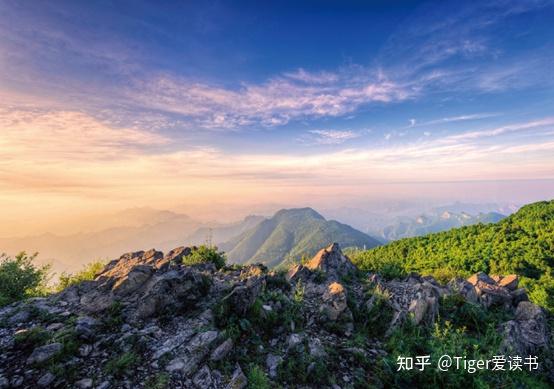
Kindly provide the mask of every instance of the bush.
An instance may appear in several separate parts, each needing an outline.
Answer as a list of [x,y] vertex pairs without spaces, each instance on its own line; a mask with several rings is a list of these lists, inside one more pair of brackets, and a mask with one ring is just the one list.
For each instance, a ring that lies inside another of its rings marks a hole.
[[96,261],[85,265],[83,269],[75,274],[71,274],[63,272],[60,276],[58,284],[56,286],[56,291],[61,291],[65,289],[70,286],[78,284],[84,281],[93,280],[96,276],[96,275],[102,271],[105,265],[104,261]]
[[116,376],[120,377],[126,374],[131,368],[135,366],[140,362],[140,358],[136,353],[132,352],[127,352],[111,359],[106,363],[105,368],[106,373]]
[[190,254],[183,257],[183,265],[193,265],[205,263],[213,263],[218,270],[225,266],[226,260],[224,253],[219,251],[217,247],[209,247],[205,245],[201,245],[200,247],[194,248]]
[[48,276],[49,266],[37,267],[33,262],[38,253],[29,256],[24,252],[22,252],[12,259],[4,254],[0,255],[0,307],[22,299],[43,294],[48,280]]
[[248,389],[267,389],[271,388],[270,382],[268,378],[264,372],[262,368],[257,365],[251,365],[248,375]]

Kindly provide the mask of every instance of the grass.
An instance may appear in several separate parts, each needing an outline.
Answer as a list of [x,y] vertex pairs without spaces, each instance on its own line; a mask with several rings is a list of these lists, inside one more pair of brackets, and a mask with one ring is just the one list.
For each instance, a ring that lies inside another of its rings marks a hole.
[[107,374],[113,375],[117,377],[121,377],[127,374],[131,368],[139,364],[141,358],[135,352],[131,351],[114,357],[107,362],[106,363],[104,369]]

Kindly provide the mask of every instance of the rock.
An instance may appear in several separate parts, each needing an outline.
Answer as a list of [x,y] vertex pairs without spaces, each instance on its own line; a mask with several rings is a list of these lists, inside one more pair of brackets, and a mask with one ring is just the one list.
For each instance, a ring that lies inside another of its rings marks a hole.
[[108,389],[110,386],[110,382],[108,381],[104,381],[98,385],[95,389]]
[[14,325],[28,321],[30,317],[30,314],[28,310],[20,310],[17,312],[7,320],[9,325]]
[[226,387],[226,389],[242,389],[247,386],[248,382],[248,381],[242,370],[239,365],[237,365],[234,371],[230,381]]
[[338,279],[343,276],[346,276],[353,273],[357,270],[354,264],[341,251],[338,243],[333,243],[328,247],[321,250],[306,264],[306,268],[313,270],[320,270],[324,272],[329,276]]
[[154,268],[152,266],[144,265],[136,265],[124,276],[118,279],[113,286],[112,289],[115,295],[121,298],[130,294],[136,291],[143,286],[146,281],[151,277],[154,272]]
[[320,339],[318,338],[311,338],[308,342],[309,355],[315,358],[322,358],[326,357],[327,353],[325,351],[322,343]]
[[249,285],[240,285],[235,287],[228,295],[224,297],[222,301],[229,304],[232,311],[243,317],[248,311],[255,301],[262,289],[263,285],[262,279],[258,278],[249,278]]
[[53,323],[49,324],[46,328],[46,330],[52,332],[57,331],[65,326],[64,325],[63,323],[56,322],[58,323]]
[[312,275],[313,274],[311,270],[310,270],[306,267],[300,264],[299,264],[290,268],[288,272],[287,273],[286,277],[289,282],[296,282],[299,280],[305,281],[309,279]]
[[524,301],[528,301],[527,291],[523,288],[519,288],[511,292],[512,302],[513,306],[517,307],[520,302]]
[[226,357],[226,356],[233,348],[234,344],[232,339],[228,338],[215,349],[213,351],[210,357],[211,361],[217,361],[221,360]]
[[75,327],[75,331],[77,336],[83,339],[90,339],[94,338],[97,328],[99,324],[97,320],[89,316],[82,316],[77,319]]
[[477,295],[479,298],[479,302],[487,308],[488,308],[494,305],[507,305],[511,304],[511,296],[506,289],[496,285],[487,283],[480,280],[476,282],[475,288]]
[[459,278],[452,279],[447,285],[451,292],[457,293],[464,297],[468,302],[474,303],[478,303],[478,298],[477,293],[473,284],[463,279]]
[[213,387],[213,381],[212,377],[211,372],[208,366],[204,365],[194,376],[192,380],[193,383],[197,388],[202,389],[209,388]]
[[47,372],[41,376],[37,382],[37,385],[40,387],[46,387],[51,385],[55,379],[55,377],[53,373]]
[[478,272],[467,279],[468,282],[475,286],[476,286],[479,281],[490,285],[496,285],[496,284],[495,280],[488,276],[486,273],[482,272]]
[[15,375],[17,376],[12,377],[11,384],[12,387],[19,387],[23,384],[24,380],[25,379],[21,376]]
[[118,279],[127,276],[136,265],[155,265],[157,261],[161,260],[163,257],[163,253],[153,249],[145,252],[141,251],[128,253],[124,254],[118,259],[110,262],[97,277],[96,279],[100,281],[105,281],[108,279]]
[[408,312],[412,314],[411,317],[413,321],[416,325],[420,324],[424,317],[427,312],[428,304],[426,300],[422,298],[413,299],[409,307]]
[[92,350],[92,346],[88,344],[84,344],[80,346],[78,351],[80,356],[82,357],[86,357],[90,354]]
[[324,303],[321,308],[321,310],[325,315],[328,320],[332,321],[336,321],[339,317],[347,308],[347,299],[346,292],[343,286],[337,282],[333,282],[329,284],[322,298]]
[[282,363],[283,359],[281,356],[270,354],[268,354],[266,358],[266,366],[268,370],[268,374],[270,378],[275,378],[277,377],[278,369],[279,365]]
[[525,301],[520,303],[517,307],[515,315],[516,320],[521,321],[532,320],[543,321],[545,320],[545,316],[544,312],[541,307],[528,301]]
[[8,388],[9,387],[9,383],[8,379],[0,375],[0,389]]
[[515,352],[521,355],[530,355],[547,345],[548,337],[545,312],[539,306],[527,301],[523,301],[518,304],[515,315],[515,320],[508,321],[501,326],[503,340],[501,345],[501,349],[506,352]]
[[171,270],[159,276],[155,276],[148,284],[143,294],[138,302],[136,316],[142,320],[163,312],[168,309],[175,311],[181,311],[185,309],[194,307],[199,300],[208,292],[210,286],[206,281],[202,274],[191,268],[188,268],[182,271]]
[[178,372],[184,376],[188,376],[194,372],[201,361],[205,358],[214,342],[218,339],[219,333],[218,331],[208,331],[196,334],[185,348],[185,353],[183,356],[173,359],[166,368],[167,371],[172,372]]
[[53,343],[35,348],[32,353],[27,360],[27,364],[32,365],[30,364],[40,363],[44,362],[52,358],[57,354],[62,351],[63,347],[62,343]]
[[499,286],[506,288],[511,291],[513,291],[517,289],[519,280],[517,275],[513,274],[512,275],[508,275],[501,278],[502,279],[498,282],[497,282]]
[[303,338],[300,334],[294,333],[293,333],[288,336],[286,343],[287,341],[287,351],[289,351],[296,350],[302,346]]
[[93,380],[90,378],[84,378],[75,382],[75,386],[80,389],[88,389],[93,387]]

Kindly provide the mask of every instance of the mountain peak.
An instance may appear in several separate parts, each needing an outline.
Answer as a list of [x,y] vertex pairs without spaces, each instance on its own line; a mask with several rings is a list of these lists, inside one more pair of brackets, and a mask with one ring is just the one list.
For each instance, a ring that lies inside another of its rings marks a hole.
[[272,218],[295,217],[308,217],[318,219],[325,220],[325,218],[311,207],[302,207],[304,208],[299,208],[283,209],[279,210]]

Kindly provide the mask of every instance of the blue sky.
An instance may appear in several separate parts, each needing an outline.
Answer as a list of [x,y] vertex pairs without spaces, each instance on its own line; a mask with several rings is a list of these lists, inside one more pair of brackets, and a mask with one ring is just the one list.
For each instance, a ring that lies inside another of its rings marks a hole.
[[[535,180],[531,191],[517,199],[552,197],[554,173],[554,1],[423,2],[239,1],[230,2],[48,1],[25,2],[4,0],[0,4],[0,146],[0,193],[3,201],[14,213],[26,208],[25,195],[40,199],[56,209],[91,208],[101,197],[107,206],[175,204],[184,197],[200,201],[213,201],[229,188],[246,201],[263,198],[274,201],[298,201],[313,195],[313,187],[325,187],[329,194],[403,196],[394,185],[415,183],[510,182],[520,188],[522,180]],[[474,190],[484,200],[506,195],[506,187],[493,192],[488,184]],[[144,182],[151,182],[160,189],[137,195]],[[451,196],[457,190],[445,191],[428,187],[431,195]]]

